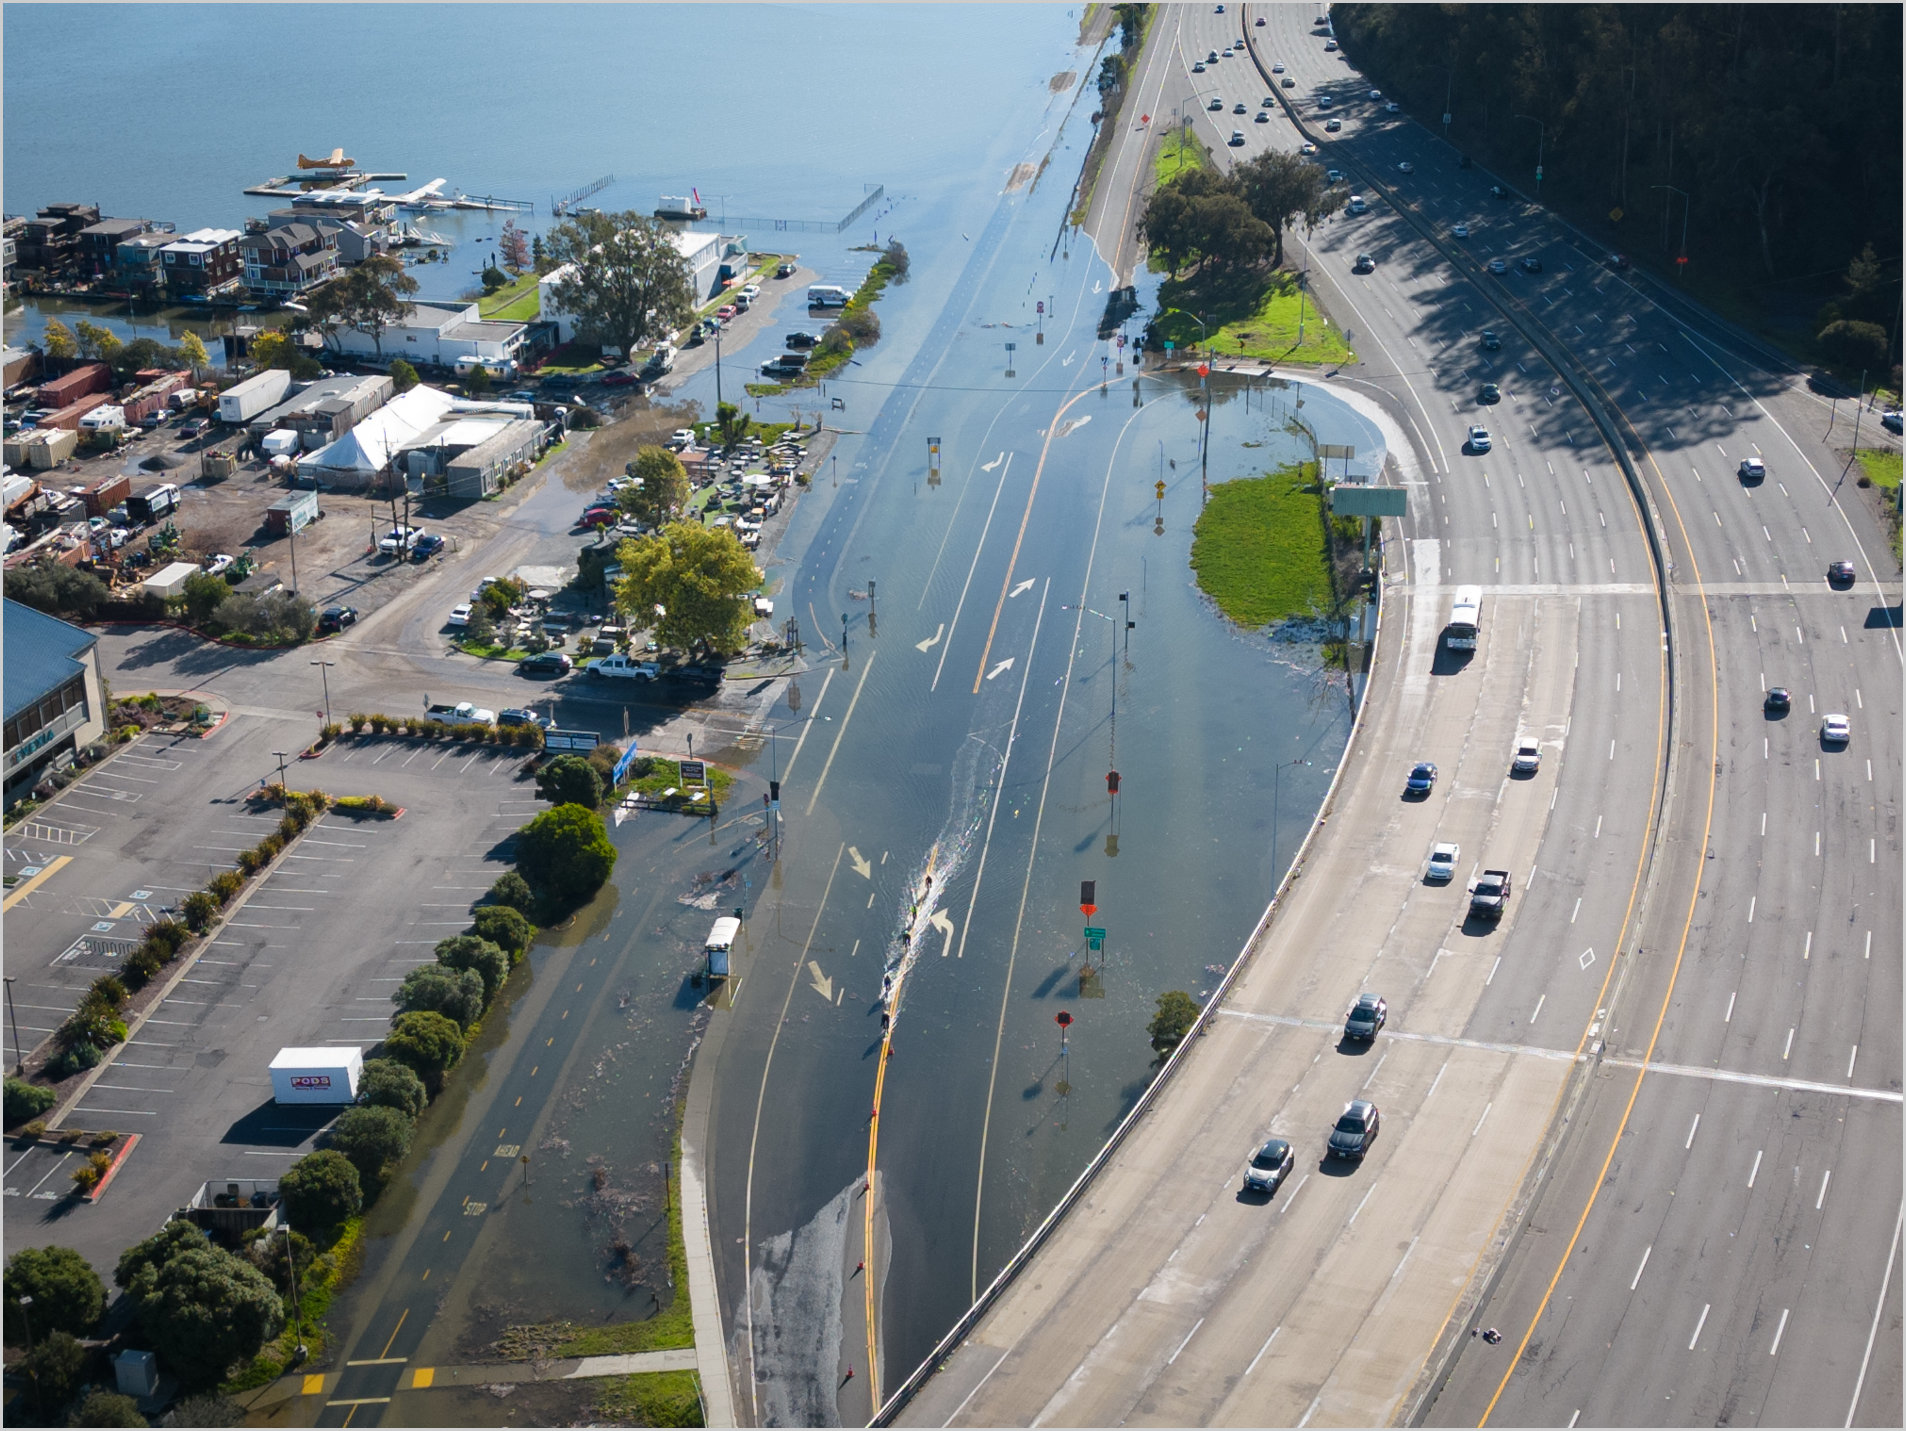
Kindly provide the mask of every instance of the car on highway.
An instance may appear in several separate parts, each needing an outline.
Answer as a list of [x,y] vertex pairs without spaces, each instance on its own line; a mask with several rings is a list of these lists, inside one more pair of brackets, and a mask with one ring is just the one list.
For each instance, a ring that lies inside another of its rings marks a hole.
[[469,623],[473,610],[473,606],[467,602],[454,607],[446,620],[446,625],[457,628],[466,627]]
[[1233,57],[1234,52],[1232,48],[1228,46],[1222,51],[1222,58],[1229,58]]
[[1501,349],[1501,341],[1499,336],[1494,330],[1484,329],[1479,336],[1480,347],[1488,351],[1495,351]]
[[1259,1147],[1247,1163],[1244,1173],[1244,1190],[1272,1194],[1294,1165],[1294,1151],[1287,1139],[1270,1138]]
[[1347,1011],[1343,1036],[1347,1040],[1372,1041],[1382,1029],[1387,1019],[1387,1002],[1379,995],[1365,992],[1360,994]]
[[1366,214],[1368,210],[1367,204],[1361,195],[1353,194],[1346,203],[1346,213],[1359,216]]
[[1205,73],[1207,68],[1203,61],[1196,61],[1191,67],[1193,73]]
[[1339,118],[1333,117],[1325,122],[1325,131],[1332,133],[1340,132],[1342,127]]
[[1433,789],[1438,773],[1437,768],[1432,762],[1415,762],[1406,778],[1405,794],[1412,796],[1427,796]]
[[1434,883],[1447,883],[1453,880],[1460,855],[1460,845],[1453,843],[1433,843],[1424,874],[1426,881]]
[[1284,74],[1286,67],[1282,62],[1274,62],[1271,68],[1273,74]]
[[1259,15],[1254,22],[1254,26],[1260,28],[1265,27],[1266,23],[1266,19]]
[[1220,58],[1216,49],[1207,52],[1206,62],[1209,64],[1216,64]]
[[1451,233],[1452,237],[1461,240],[1467,240],[1470,236],[1470,229],[1466,224],[1458,223],[1452,226]]
[[1466,436],[1466,446],[1471,453],[1478,454],[1490,451],[1492,446],[1491,436],[1485,427],[1478,425],[1473,425],[1468,428]]
[[1386,101],[1384,107],[1386,112],[1391,113],[1396,113],[1400,112],[1400,104],[1392,99],[1391,101]]
[[1282,88],[1295,88],[1295,79],[1287,74],[1280,82]]
[[1354,262],[1352,271],[1356,274],[1366,274],[1374,271],[1375,264],[1373,257],[1367,253],[1359,253]]
[[1332,168],[1326,170],[1325,176],[1327,183],[1332,184],[1342,183],[1344,176],[1343,172],[1337,169]]
[[1300,154],[1306,156],[1313,156],[1318,152],[1317,147],[1313,142],[1305,141],[1300,147]]
[[1737,470],[1737,475],[1742,482],[1757,483],[1765,480],[1766,472],[1763,460],[1757,457],[1749,457],[1741,460]]
[[1232,111],[1234,115],[1243,115],[1248,112],[1248,108],[1241,100],[1234,104]]
[[1888,410],[1882,414],[1881,420],[1883,428],[1897,435],[1902,435],[1902,413],[1898,410]]
[[1529,273],[1540,273],[1544,270],[1541,260],[1532,256],[1528,256],[1520,260],[1520,266],[1523,271]]
[[1264,110],[1260,110],[1256,113],[1255,122],[1259,124],[1267,124],[1270,120],[1270,113]]
[[1329,1156],[1359,1161],[1366,1155],[1378,1134],[1380,1123],[1380,1113],[1376,1105],[1366,1100],[1357,1099],[1347,1104],[1329,1135],[1327,1150]]
[[1630,260],[1624,255],[1620,253],[1611,253],[1608,258],[1609,264],[1617,270],[1628,270],[1631,266]]
[[1209,102],[1207,107],[1209,111],[1216,112],[1221,112],[1224,107],[1224,103],[1221,97],[1213,97]]
[[1324,93],[1317,96],[1316,105],[1319,112],[1327,112],[1333,108],[1334,100],[1330,94]]
[[1244,132],[1240,130],[1233,130],[1228,142],[1231,147],[1242,147],[1245,142]]
[[321,633],[339,632],[357,622],[359,615],[357,607],[346,605],[333,605],[325,607],[318,617],[317,630]]
[[1506,274],[1508,270],[1506,262],[1500,258],[1492,258],[1487,265],[1487,269],[1491,274],[1498,275]]
[[1856,578],[1856,569],[1851,561],[1835,561],[1828,567],[1827,578],[1830,584],[1837,586],[1852,584]]
[[551,651],[531,655],[520,661],[517,666],[518,673],[525,676],[566,675],[573,669],[573,663],[568,656],[560,652]]
[[547,729],[554,722],[548,717],[528,708],[505,708],[498,713],[496,723],[499,727],[524,726],[534,726]]
[[1512,773],[1518,775],[1533,775],[1539,770],[1541,759],[1541,744],[1536,738],[1525,737],[1518,740],[1512,762]]
[[1371,89],[1368,93],[1368,98],[1373,101],[1381,100],[1382,96],[1381,91],[1377,89]]
[[1326,41],[1324,48],[1327,52],[1334,52],[1339,48],[1336,40],[1333,38]]
[[1266,110],[1270,110],[1275,108],[1276,102],[1274,95],[1265,95],[1260,102],[1260,108]]
[[1496,383],[1490,382],[1481,385],[1478,396],[1478,401],[1487,404],[1492,404],[1500,402],[1500,389]]
[[1763,706],[1764,712],[1770,715],[1783,715],[1791,709],[1791,696],[1787,688],[1776,686],[1768,689],[1764,697]]
[[1832,713],[1825,716],[1822,722],[1820,736],[1822,742],[1828,744],[1845,745],[1850,739],[1850,721],[1845,713]]
[[1414,166],[1412,162],[1405,160],[1398,163],[1397,168],[1399,172],[1407,175],[1414,173]]

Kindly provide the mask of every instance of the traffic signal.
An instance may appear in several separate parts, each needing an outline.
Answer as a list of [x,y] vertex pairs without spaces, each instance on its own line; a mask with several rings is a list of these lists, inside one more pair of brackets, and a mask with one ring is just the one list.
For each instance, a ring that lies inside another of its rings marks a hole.
[[1116,770],[1108,771],[1107,778],[1108,793],[1115,795],[1119,793],[1120,783],[1120,774]]
[[780,794],[780,785],[778,780],[770,780],[769,793],[771,801],[779,802]]

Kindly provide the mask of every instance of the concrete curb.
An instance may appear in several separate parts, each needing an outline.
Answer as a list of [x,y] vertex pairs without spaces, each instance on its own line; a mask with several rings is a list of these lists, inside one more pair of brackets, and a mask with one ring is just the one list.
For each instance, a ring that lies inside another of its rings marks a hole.
[[113,1158],[107,1170],[89,1193],[83,1195],[83,1200],[89,1203],[97,1203],[102,1199],[117,1173],[143,1135],[133,1133],[127,1135],[125,1141]]
[[737,1427],[735,1394],[722,1323],[706,1193],[705,1162],[712,1112],[714,1071],[725,1036],[726,1022],[712,1020],[693,1059],[681,1128],[681,1165],[679,1171],[682,1224],[696,1364],[703,1397],[704,1423],[709,1428]]

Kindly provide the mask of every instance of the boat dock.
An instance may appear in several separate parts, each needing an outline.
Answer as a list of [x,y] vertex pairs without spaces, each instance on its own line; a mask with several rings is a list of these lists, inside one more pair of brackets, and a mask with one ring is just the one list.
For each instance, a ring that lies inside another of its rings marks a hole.
[[326,168],[275,177],[242,191],[248,195],[342,205],[382,202],[417,211],[469,211],[534,213],[534,202],[488,195],[468,195],[459,190],[446,199],[440,192],[448,181],[440,177],[404,193],[389,194],[376,185],[406,181],[408,174],[400,172],[379,172]]

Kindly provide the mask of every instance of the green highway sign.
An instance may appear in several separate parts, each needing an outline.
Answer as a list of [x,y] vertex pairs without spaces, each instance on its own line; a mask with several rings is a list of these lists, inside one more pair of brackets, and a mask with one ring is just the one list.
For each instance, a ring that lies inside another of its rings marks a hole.
[[1086,926],[1083,931],[1085,939],[1102,940],[1107,936],[1107,931],[1103,928]]

